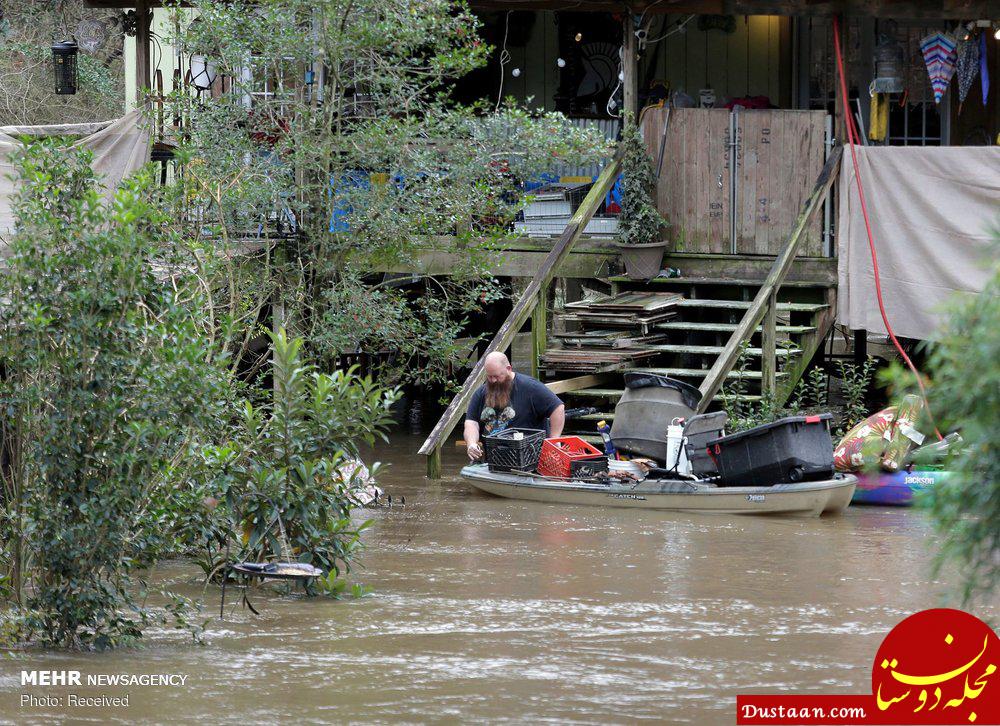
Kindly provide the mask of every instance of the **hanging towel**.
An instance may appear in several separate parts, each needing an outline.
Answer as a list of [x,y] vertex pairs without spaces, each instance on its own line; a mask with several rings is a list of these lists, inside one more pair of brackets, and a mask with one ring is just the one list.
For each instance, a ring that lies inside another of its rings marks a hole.
[[986,32],[980,32],[980,51],[979,56],[982,93],[983,105],[986,106],[989,92],[989,79],[988,64],[986,42]]
[[879,93],[871,95],[870,112],[870,120],[869,139],[873,141],[880,142],[885,140],[888,131],[889,111],[889,100],[887,94]]
[[954,74],[955,68],[955,56],[956,40],[948,33],[935,32],[921,39],[920,47],[925,61],[936,104],[940,102]]
[[976,76],[979,72],[980,58],[980,46],[978,40],[960,40],[956,48],[957,66],[956,72],[958,77],[959,95],[960,104],[965,100]]

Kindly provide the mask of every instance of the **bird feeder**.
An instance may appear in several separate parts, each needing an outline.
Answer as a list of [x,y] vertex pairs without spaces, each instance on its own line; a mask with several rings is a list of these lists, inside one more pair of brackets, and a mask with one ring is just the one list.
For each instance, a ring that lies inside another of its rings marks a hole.
[[55,87],[55,94],[60,95],[75,95],[77,88],[77,61],[78,47],[76,43],[71,41],[63,41],[53,44],[51,48],[53,56]]

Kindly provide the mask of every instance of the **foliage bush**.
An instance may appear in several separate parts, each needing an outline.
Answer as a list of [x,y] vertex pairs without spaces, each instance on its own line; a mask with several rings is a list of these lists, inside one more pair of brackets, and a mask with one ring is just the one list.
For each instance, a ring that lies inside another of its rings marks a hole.
[[[747,399],[752,361],[748,351],[750,344],[745,341],[734,366],[734,376],[728,377],[720,392],[720,399],[728,417],[728,429],[733,432],[742,431],[786,417],[807,412],[812,413],[829,412],[831,408],[829,376],[821,366],[814,366],[801,378],[784,406],[778,406],[772,397],[764,395],[758,400]],[[841,436],[855,424],[869,415],[867,407],[867,393],[875,375],[876,361],[870,357],[861,366],[845,361],[837,361],[835,365],[844,388],[845,400],[833,430],[834,438]]]
[[617,240],[623,244],[645,244],[659,241],[663,219],[656,207],[653,198],[656,183],[654,170],[639,129],[633,119],[629,117],[625,121],[622,142],[624,149],[622,180],[622,196],[621,209],[618,220]]
[[[945,465],[951,473],[946,483],[933,489],[929,498],[930,512],[940,539],[938,568],[949,563],[958,565],[963,603],[968,603],[976,598],[989,599],[1000,583],[1000,438],[996,432],[1000,415],[1000,269],[999,265],[982,293],[954,308],[937,344],[932,347],[927,360],[927,371],[934,385],[929,390],[931,410],[941,431],[959,430],[965,445],[954,450]],[[905,378],[898,369],[893,378],[898,382]]]
[[2,542],[10,561],[11,595],[27,609],[26,626],[33,635],[49,645],[107,647],[139,636],[150,615],[135,599],[135,573],[172,548],[175,484],[183,476],[185,452],[222,417],[228,383],[211,361],[210,345],[193,320],[191,302],[167,279],[154,273],[154,261],[170,264],[172,240],[161,232],[168,219],[150,202],[148,174],[125,181],[111,202],[104,204],[86,152],[75,152],[46,143],[29,146],[20,160],[21,189],[15,203],[16,230],[0,286],[0,346],[5,374],[0,385],[0,415],[10,458],[3,470]]
[[202,541],[202,566],[209,575],[221,574],[232,561],[294,561],[313,564],[324,571],[329,586],[348,571],[360,543],[360,533],[368,523],[354,523],[350,515],[357,504],[354,487],[360,483],[357,473],[344,464],[358,457],[358,445],[385,439],[391,420],[390,408],[399,393],[376,385],[370,376],[357,376],[352,370],[323,375],[301,359],[302,338],[289,340],[283,329],[272,335],[273,357],[271,372],[274,393],[257,408],[248,402],[242,407],[242,435],[235,441],[204,451],[210,480],[198,494],[211,502],[212,516],[206,516],[192,540]]

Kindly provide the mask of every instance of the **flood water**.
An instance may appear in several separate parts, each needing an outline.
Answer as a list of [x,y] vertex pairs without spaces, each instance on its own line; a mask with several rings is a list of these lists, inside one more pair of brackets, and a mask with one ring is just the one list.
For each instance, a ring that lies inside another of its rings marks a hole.
[[[135,723],[286,723],[471,721],[607,723],[651,719],[669,723],[733,723],[738,692],[870,693],[871,664],[880,641],[895,623],[919,609],[955,603],[949,582],[933,582],[928,574],[935,536],[919,510],[851,507],[843,516],[819,519],[714,516],[549,505],[493,498],[475,492],[455,476],[464,456],[458,449],[445,452],[445,470],[454,475],[433,484],[424,479],[418,438],[398,434],[379,457],[391,463],[381,482],[401,505],[373,512],[367,550],[353,579],[372,588],[368,596],[340,601],[252,592],[257,617],[229,596],[225,621],[218,621],[219,590],[211,587],[206,594],[207,644],[199,647],[178,633],[153,630],[143,647],[104,654],[26,654],[0,662],[0,723],[50,723],[54,720]],[[21,687],[23,669],[76,669],[84,674],[173,674],[186,676],[185,686],[128,687]],[[159,569],[165,583],[191,596],[199,595],[198,569],[177,561]],[[69,706],[70,695],[129,696],[129,707]],[[22,693],[60,698],[59,705],[21,705]],[[1000,601],[976,609],[983,619],[1000,616]]]

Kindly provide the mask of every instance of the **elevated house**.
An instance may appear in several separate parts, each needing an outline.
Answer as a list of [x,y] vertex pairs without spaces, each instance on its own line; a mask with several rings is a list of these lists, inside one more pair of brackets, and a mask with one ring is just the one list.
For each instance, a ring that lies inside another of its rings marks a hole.
[[[455,84],[456,99],[499,101],[508,96],[529,107],[563,112],[578,125],[599,127],[610,140],[620,137],[623,111],[638,119],[657,176],[656,205],[666,220],[662,235],[669,245],[661,266],[680,274],[638,281],[623,275],[614,233],[619,155],[596,167],[553,167],[549,187],[534,194],[538,205],[519,223],[496,274],[510,278],[516,293],[506,318],[480,352],[510,349],[516,366],[540,376],[572,406],[594,405],[599,413],[570,422],[579,430],[592,432],[596,420],[610,416],[626,370],[653,370],[688,382],[700,389],[702,410],[717,404],[728,378],[750,383],[731,396],[784,401],[828,337],[838,317],[838,252],[844,239],[838,224],[848,119],[852,114],[867,145],[903,147],[995,146],[1000,128],[1000,95],[985,84],[963,103],[953,85],[936,100],[920,42],[933,32],[983,36],[981,69],[1000,81],[998,0],[661,0],[627,3],[604,0],[473,0],[486,40],[497,47],[488,66]],[[600,292],[679,293],[669,316],[645,315],[634,306],[634,339],[624,344],[636,356],[603,353],[587,345],[574,304],[586,288]],[[166,17],[154,4],[124,0],[89,0],[94,6],[134,8],[138,19],[131,74],[137,87],[169,87],[184,77],[183,60],[161,52],[157,63],[151,62],[149,30]],[[440,453],[484,375],[479,364],[471,363],[471,374],[422,447],[432,477],[440,471]],[[435,251],[419,261],[417,268],[387,267],[379,272],[447,275],[456,254]],[[839,90],[836,40],[840,39],[847,100]],[[865,356],[865,329],[854,330],[855,354]],[[991,183],[1000,189],[1000,164]]]

